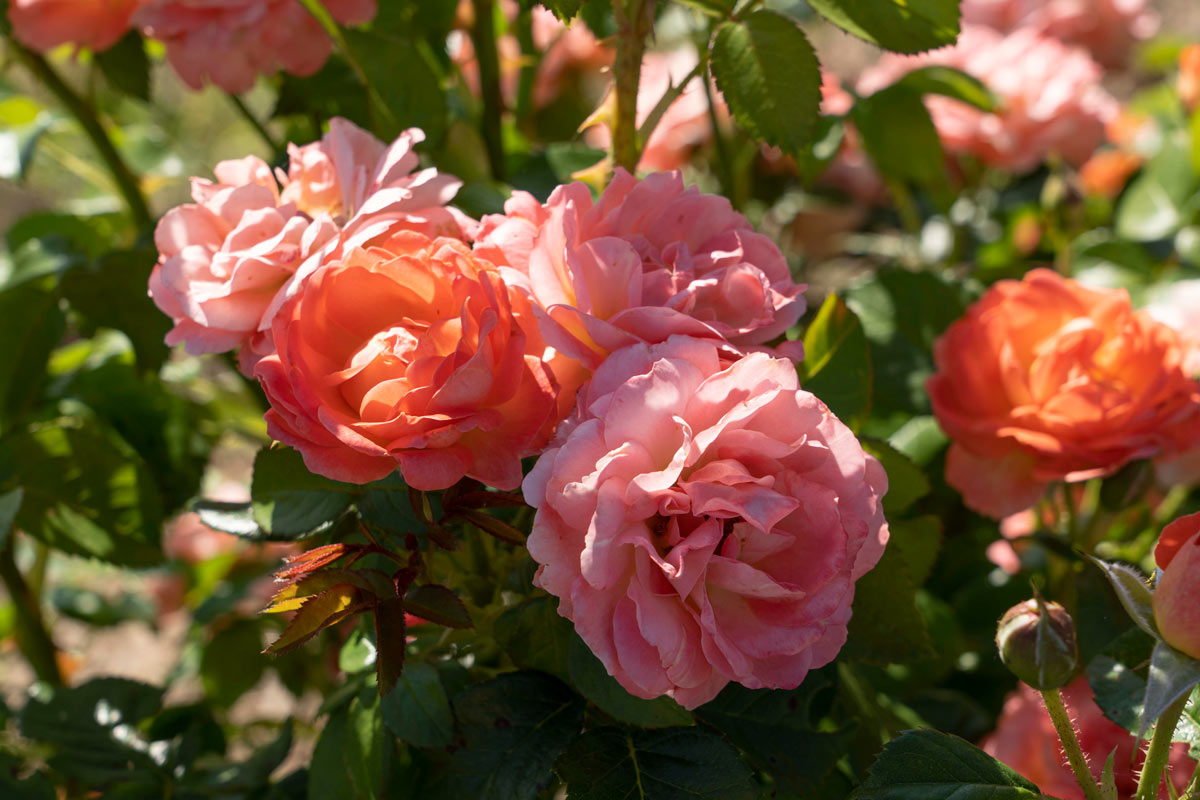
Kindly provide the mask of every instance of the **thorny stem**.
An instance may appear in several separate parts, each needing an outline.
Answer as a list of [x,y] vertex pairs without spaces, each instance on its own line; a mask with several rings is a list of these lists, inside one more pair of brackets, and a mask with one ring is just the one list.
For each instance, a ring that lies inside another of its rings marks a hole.
[[612,138],[613,162],[615,166],[634,172],[640,159],[637,123],[637,98],[646,39],[653,25],[655,0],[614,0],[612,5],[617,26],[617,45],[614,65],[615,113]]
[[1061,695],[1059,689],[1041,690],[1044,702],[1061,742],[1069,763],[1077,781],[1082,789],[1087,800],[1104,800],[1089,768]]
[[20,650],[32,668],[38,679],[55,686],[63,686],[63,679],[57,663],[57,650],[45,626],[38,600],[15,563],[11,538],[9,542],[0,552],[0,577],[16,610],[16,640]]
[[1178,721],[1188,701],[1190,694],[1185,693],[1166,709],[1156,722],[1154,731],[1139,780],[1135,800],[1154,800],[1158,795],[1158,788],[1169,759],[1171,742]]
[[69,86],[51,65],[41,56],[26,48],[14,39],[8,38],[7,45],[22,62],[55,96],[80,125],[105,164],[136,225],[141,229],[149,229],[154,223],[138,179],[123,160],[99,120],[93,108],[85,99]]

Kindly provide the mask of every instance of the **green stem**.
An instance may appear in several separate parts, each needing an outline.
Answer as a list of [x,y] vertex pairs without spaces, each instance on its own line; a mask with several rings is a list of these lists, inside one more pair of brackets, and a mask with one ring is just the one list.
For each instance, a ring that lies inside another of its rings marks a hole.
[[696,66],[684,79],[677,84],[670,86],[644,121],[637,133],[638,140],[643,144],[647,142],[669,107],[683,92],[688,84],[704,73],[707,65],[707,51],[702,51],[699,61]]
[[31,590],[15,562],[11,537],[9,542],[0,552],[0,580],[5,586],[16,611],[16,640],[20,650],[32,668],[38,680],[57,686],[63,685],[63,679],[58,666],[55,646],[45,627],[38,598]]
[[1047,710],[1058,734],[1072,771],[1087,800],[1104,800],[1088,766],[1059,690],[1052,689],[1041,692]]
[[141,229],[150,229],[154,224],[138,179],[123,160],[99,120],[92,106],[80,95],[72,89],[43,57],[26,48],[14,39],[8,38],[7,45],[33,74],[49,89],[81,126],[107,167],[137,226]]
[[529,121],[533,111],[534,89],[539,62],[542,54],[533,41],[532,28],[532,12],[525,8],[518,15],[512,27],[518,41],[522,57],[518,81],[518,87],[515,108],[515,118],[520,121]]
[[1070,484],[1062,483],[1063,490],[1064,504],[1067,520],[1067,529],[1068,541],[1073,545],[1077,545],[1079,536],[1078,511],[1072,490]]
[[1190,694],[1185,693],[1166,709],[1156,722],[1154,731],[1139,780],[1135,800],[1155,800],[1158,795],[1158,788],[1169,759],[1171,742],[1178,721],[1188,701]]
[[239,96],[231,94],[227,96],[240,115],[257,133],[271,151],[274,158],[284,151],[283,145],[274,139],[264,125]]
[[481,94],[483,103],[482,132],[493,177],[500,182],[504,180],[504,156],[501,132],[501,119],[503,111],[503,99],[501,89],[499,59],[496,42],[495,21],[495,0],[473,0],[475,20],[471,34],[479,69]]
[[614,0],[612,5],[617,25],[617,45],[614,66],[615,117],[612,134],[613,164],[631,172],[635,171],[641,155],[637,126],[637,98],[646,39],[653,24],[655,0]]
[[377,135],[384,130],[393,132],[399,129],[399,124],[376,87],[369,79],[365,69],[355,56],[349,45],[341,28],[320,0],[298,0],[322,27],[345,59],[359,82],[367,90],[373,126]]

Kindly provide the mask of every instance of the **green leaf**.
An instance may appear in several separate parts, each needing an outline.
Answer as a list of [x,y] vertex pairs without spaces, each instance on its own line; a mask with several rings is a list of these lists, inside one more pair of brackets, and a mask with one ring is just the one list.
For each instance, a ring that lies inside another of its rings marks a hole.
[[116,784],[157,787],[159,797],[167,777],[148,752],[149,744],[140,730],[139,725],[161,709],[163,690],[140,682],[118,678],[100,678],[71,689],[38,685],[19,717],[21,734],[26,738],[55,745],[58,751],[49,759],[49,765],[59,773],[78,780],[93,789]]
[[191,503],[190,508],[199,515],[201,521],[207,526],[215,530],[255,541],[269,539],[254,518],[251,502],[229,502],[205,500],[196,500]]
[[80,268],[70,271],[62,277],[61,289],[71,307],[83,316],[83,332],[88,335],[100,327],[120,330],[128,336],[133,345],[140,369],[155,371],[165,362],[168,352],[164,339],[171,327],[170,319],[157,308],[147,294],[146,285],[157,255],[153,248],[112,252]]
[[408,665],[399,676],[394,688],[381,699],[384,722],[396,737],[418,747],[442,747],[452,743],[454,736],[454,720],[449,699],[436,669],[430,663],[417,661]]
[[1200,661],[1178,651],[1163,641],[1158,641],[1152,653],[1143,704],[1143,713],[1136,736],[1140,740],[1146,732],[1171,705],[1192,691],[1200,682]]
[[288,718],[283,723],[276,738],[254,751],[245,761],[228,767],[219,771],[211,782],[211,786],[231,793],[248,794],[248,789],[264,789],[269,785],[272,772],[282,764],[290,752],[293,744],[294,726],[292,719]]
[[903,513],[915,502],[929,493],[931,486],[923,471],[903,454],[887,442],[875,439],[862,439],[863,448],[878,459],[888,474],[888,489],[883,502],[888,515]]
[[235,620],[215,634],[205,646],[200,661],[200,673],[206,696],[219,707],[227,708],[258,683],[262,676],[268,661],[260,656],[263,649],[263,628],[258,620]]
[[57,612],[96,627],[105,627],[132,621],[142,622],[153,626],[159,615],[159,607],[152,599],[143,594],[124,591],[102,593],[88,588],[66,585],[55,585],[50,593],[50,602]]
[[[393,139],[408,127],[422,128],[431,144],[439,142],[446,131],[446,104],[439,77],[424,56],[421,48],[410,41],[356,29],[347,29],[344,33],[347,46],[365,73],[371,105],[374,132],[386,141]],[[403,76],[403,80],[397,80],[395,76]]]
[[758,787],[735,750],[719,736],[707,730],[692,727],[636,731],[627,731],[615,728],[600,728],[588,731],[558,760],[557,772],[567,785],[567,800],[624,800],[631,797],[640,800],[693,800],[698,797],[719,800],[752,800],[759,797]]
[[811,708],[814,698],[832,686],[824,673],[813,671],[807,675],[799,688],[792,690],[751,690],[732,682],[713,700],[697,709],[695,713],[700,720],[712,726],[747,754],[754,766],[771,775],[778,784],[799,797],[806,797],[819,788],[837,763],[847,753],[853,734],[854,724],[835,730],[819,730]]
[[327,529],[351,505],[358,487],[312,474],[305,466],[301,455],[293,449],[284,447],[268,447],[259,451],[255,459],[251,491],[254,518],[265,532],[277,538],[299,539]]
[[583,4],[583,0],[540,0],[539,4],[552,12],[558,20],[564,23],[570,22],[579,12],[580,8]]
[[1153,596],[1143,577],[1133,568],[1117,562],[1106,562],[1088,555],[1089,560],[1102,570],[1129,616],[1143,630],[1150,635],[1158,637],[1157,629],[1154,619]]
[[692,714],[668,697],[647,700],[633,696],[616,681],[578,635],[572,634],[569,647],[568,659],[571,681],[580,694],[610,716],[619,721],[646,728],[681,726],[692,724]]
[[851,111],[851,116],[862,139],[863,146],[884,177],[904,183],[912,183],[931,190],[943,191],[947,184],[944,155],[940,138],[920,93],[904,85],[894,85],[857,101]]
[[[870,346],[874,392],[872,410],[876,416],[896,414],[930,414],[930,405],[925,383],[934,370],[932,351],[934,342],[949,325],[964,314],[969,299],[962,286],[930,272],[915,272],[887,267],[846,292],[846,303],[859,319]],[[921,466],[927,463],[913,450],[891,443]]]
[[346,673],[353,673],[362,672],[375,667],[377,652],[376,644],[371,636],[365,633],[362,628],[355,628],[346,639],[339,651],[338,658],[338,669]]
[[774,12],[759,9],[741,20],[725,22],[718,28],[711,52],[710,65],[718,86],[739,125],[753,137],[779,147],[791,155],[799,156],[811,145],[819,112],[821,76],[815,54],[805,34],[791,21]]
[[934,656],[934,651],[926,624],[916,605],[916,586],[903,548],[889,545],[877,565],[856,583],[847,643],[842,652],[842,657],[882,666],[892,663],[915,663]]
[[855,796],[859,800],[990,800],[1031,800],[1042,797],[1036,786],[1013,770],[964,740],[954,736],[927,729],[907,731],[889,742],[869,770],[868,777]]
[[55,293],[37,284],[30,283],[0,292],[0,340],[5,343],[7,356],[0,360],[0,431],[7,430],[7,424],[32,408],[38,402],[45,379],[46,366],[51,353],[65,332],[66,320]]
[[21,487],[25,494],[16,518],[18,527],[46,544],[72,554],[96,558],[128,566],[149,566],[162,562],[159,546],[162,514],[158,490],[146,465],[121,437],[81,408],[82,416],[66,416],[34,424],[6,438],[0,448],[0,486]]
[[584,704],[568,687],[550,676],[535,672],[519,671],[507,673],[462,692],[454,699],[454,709],[465,745],[455,752],[446,781],[453,796],[483,800],[533,800],[553,782],[552,768],[556,759],[578,735],[583,724]]
[[802,387],[824,401],[835,415],[856,432],[871,411],[872,365],[862,326],[857,317],[836,294],[830,293],[804,335],[805,358],[798,368]]
[[57,794],[51,781],[42,772],[35,772],[22,779],[17,777],[24,771],[24,765],[13,755],[0,751],[0,794],[11,800],[56,800]]
[[494,628],[496,640],[518,666],[527,669],[537,669],[555,676],[565,681],[570,681],[569,652],[571,638],[575,635],[572,623],[557,613],[558,599],[548,595],[529,600],[513,608],[507,610],[497,618]]
[[437,624],[460,629],[474,627],[471,618],[463,602],[452,590],[440,585],[431,584],[413,587],[404,597],[404,605],[408,613]]
[[809,0],[809,5],[827,19],[848,32],[885,49],[906,53],[914,53],[955,43],[959,32],[959,0]]
[[366,89],[359,81],[345,59],[338,54],[334,54],[318,72],[310,76],[300,77],[284,72],[272,117],[296,115],[306,117],[313,116],[326,119],[336,116],[344,117],[365,129],[372,128],[372,118],[369,98]]
[[935,418],[931,415],[914,416],[906,422],[888,438],[889,444],[917,464],[925,467],[950,443],[948,438],[941,430]]
[[1118,237],[1135,241],[1150,241],[1167,238],[1188,222],[1194,208],[1195,198],[1200,179],[1191,162],[1190,147],[1186,136],[1181,132],[1166,138],[1162,147],[1122,194],[1116,210],[1115,227]]
[[150,84],[149,63],[142,38],[136,31],[131,31],[114,45],[106,50],[95,54],[96,62],[108,83],[118,90],[147,102],[150,95]]
[[380,704],[373,690],[360,692],[350,703],[331,714],[314,750],[310,766],[307,796],[310,800],[326,800],[345,797],[366,800],[382,799],[389,796],[386,790],[392,766],[392,739],[383,722]]
[[889,523],[891,537],[887,546],[897,548],[903,556],[910,575],[915,586],[922,586],[928,578],[932,570],[942,543],[943,533],[942,521],[938,516],[928,515],[910,519],[894,520]]
[[944,66],[934,65],[916,69],[906,74],[894,84],[921,94],[937,94],[961,101],[984,111],[992,111],[996,107],[997,99],[989,87],[978,79],[960,70]]

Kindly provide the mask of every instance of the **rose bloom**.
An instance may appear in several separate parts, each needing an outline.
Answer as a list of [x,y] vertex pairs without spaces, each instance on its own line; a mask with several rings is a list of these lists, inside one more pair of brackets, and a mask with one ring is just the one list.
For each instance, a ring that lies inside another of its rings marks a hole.
[[937,420],[952,441],[946,464],[946,481],[960,491],[967,506],[999,519],[1034,505],[1052,481],[1074,482],[1109,475],[1132,460],[1180,455],[1200,434],[1200,386],[1183,369],[1186,352],[1178,334],[1143,311],[1134,311],[1125,290],[1092,289],[1045,269],[1036,269],[1019,281],[999,281],[934,343],[937,371],[926,384]]
[[1200,658],[1200,512],[1177,519],[1165,527],[1154,552],[1156,564],[1162,571],[1154,591],[1153,604],[1156,626],[1163,639],[1174,648],[1194,658]]
[[1200,44],[1191,44],[1186,46],[1180,51],[1179,60],[1180,71],[1176,83],[1177,93],[1185,107],[1190,111],[1195,109],[1200,102]]
[[[1037,785],[1044,794],[1066,800],[1084,800],[1084,796],[1069,766],[1053,724],[1038,691],[1021,684],[1006,700],[995,731],[981,743],[982,750],[1006,764]],[[1064,700],[1074,724],[1083,752],[1090,755],[1094,777],[1099,778],[1099,770],[1113,750],[1114,779],[1120,800],[1132,800],[1136,790],[1138,773],[1145,758],[1144,752],[1137,747],[1133,735],[1106,717],[1094,701],[1094,696],[1085,676],[1080,676],[1062,689]],[[1178,793],[1185,788],[1195,764],[1188,756],[1188,744],[1181,742],[1171,744],[1168,774]],[[1169,795],[1164,787],[1158,795],[1165,800]]]
[[303,262],[335,237],[346,213],[359,207],[376,212],[379,220],[402,220],[405,226],[431,236],[445,234],[466,238],[459,213],[443,207],[462,182],[431,169],[412,173],[418,162],[412,147],[424,137],[418,129],[407,130],[389,147],[347,121],[336,117],[321,142],[291,149],[292,159],[288,174],[275,173],[258,157],[222,162],[215,167],[216,183],[195,177],[191,183],[194,202],[169,210],[159,223],[154,237],[161,257],[149,280],[150,297],[176,323],[165,339],[169,345],[185,343],[190,354],[215,353],[242,347],[241,368],[249,375],[257,358],[271,350],[269,328],[272,315],[284,299],[281,293]]
[[961,6],[962,22],[985,25],[1005,33],[1022,27],[1030,28],[1068,43],[1086,48],[1096,60],[1107,67],[1119,67],[1125,65],[1135,42],[1149,38],[1158,30],[1159,18],[1149,7],[1149,0],[964,0]]
[[858,91],[865,96],[886,87],[910,71],[924,66],[941,65],[957,68],[979,79],[999,97],[998,109],[990,113],[938,94],[924,98],[943,144],[950,153],[973,155],[987,164],[1017,172],[1028,172],[1041,164],[1050,153],[1057,153],[1076,166],[1084,162],[1104,139],[1106,122],[1117,113],[1117,103],[1099,83],[1104,71],[1083,51],[1025,27],[1006,35],[978,25],[964,25],[956,45],[913,56],[886,54],[859,78]]
[[9,0],[8,17],[16,39],[29,48],[44,53],[64,43],[88,48],[94,52],[103,51],[116,43],[130,29],[130,19],[135,10],[147,0]]
[[503,491],[517,488],[522,478],[520,459],[536,452],[554,421],[557,388],[541,358],[546,348],[537,335],[528,300],[505,285],[493,265],[473,256],[464,243],[452,238],[431,239],[397,224],[380,231],[370,240],[329,253],[275,317],[271,333],[277,352],[260,360],[255,371],[272,406],[266,416],[270,436],[299,450],[311,472],[359,484],[382,478],[399,467],[407,484],[421,490],[445,489],[466,475]]
[[672,332],[723,338],[740,347],[763,344],[779,336],[798,320],[804,309],[803,286],[793,282],[785,257],[768,237],[756,232],[725,198],[685,187],[680,172],[654,173],[641,180],[618,168],[610,184],[596,201],[582,182],[557,187],[544,206],[526,192],[515,192],[505,205],[506,214],[484,216],[476,244],[477,253],[502,266],[506,280],[528,292],[558,335],[545,334],[549,343],[594,369],[609,351],[634,341],[661,341]]
[[579,396],[578,415],[564,424],[522,485],[526,501],[537,509],[527,549],[540,566],[533,582],[559,598],[559,609],[621,685],[640,698],[668,695],[689,709],[709,701],[731,680],[752,688],[793,688],[809,671],[831,661],[845,642],[856,580],[877,564],[889,535],[880,500],[888,487],[885,471],[823,403],[798,387],[794,363],[758,352],[733,361],[716,342],[674,336],[661,345],[636,344],[611,354]]
[[[646,171],[662,171],[678,169],[687,164],[693,151],[712,139],[712,127],[708,109],[708,102],[701,76],[691,79],[684,90],[670,105],[660,119],[644,146],[638,166]],[[637,99],[637,123],[640,127],[666,92],[686,78],[696,65],[698,58],[693,48],[687,47],[664,53],[648,52],[643,59]],[[600,149],[608,149],[612,135],[607,125],[595,125],[587,129],[585,136],[588,143]],[[718,113],[727,114],[722,103]],[[714,91],[714,99],[720,96]]]
[[[135,16],[135,24],[145,28],[147,34],[164,42],[168,61],[186,85],[198,91],[207,81],[230,93],[237,94],[251,90],[258,75],[269,75],[281,70],[300,76],[312,75],[322,67],[332,51],[332,41],[316,20],[297,0],[150,0]],[[376,0],[324,0],[323,4],[337,22],[350,25],[370,21],[376,14]]]
[[1122,192],[1131,176],[1142,166],[1143,158],[1138,154],[1122,150],[1103,150],[1095,153],[1081,166],[1079,174],[1081,186],[1087,194],[1113,200]]

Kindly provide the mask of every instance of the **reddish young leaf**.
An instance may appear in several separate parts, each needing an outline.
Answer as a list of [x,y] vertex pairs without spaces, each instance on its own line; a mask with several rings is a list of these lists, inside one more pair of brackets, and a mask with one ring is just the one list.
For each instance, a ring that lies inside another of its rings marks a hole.
[[377,651],[376,660],[378,689],[381,698],[393,689],[403,669],[406,652],[406,624],[404,599],[397,597],[379,603],[373,608],[376,634]]
[[428,621],[454,628],[472,628],[473,623],[465,606],[454,592],[442,585],[425,585],[412,588],[405,597],[405,606],[408,612]]
[[365,598],[387,599],[397,595],[393,581],[386,573],[372,569],[353,570],[345,569],[327,569],[309,575],[283,588],[273,596],[264,613],[281,613],[299,609],[306,599],[339,584],[349,584],[362,591]]
[[289,566],[276,573],[277,580],[285,581],[298,578],[329,565],[345,556],[352,555],[356,561],[362,554],[363,546],[344,543],[336,543],[322,546],[285,559]]
[[377,600],[364,601],[360,588],[342,582],[304,600],[298,611],[281,636],[263,652],[275,655],[285,653],[304,643],[323,629],[334,625],[351,616],[371,607]]

